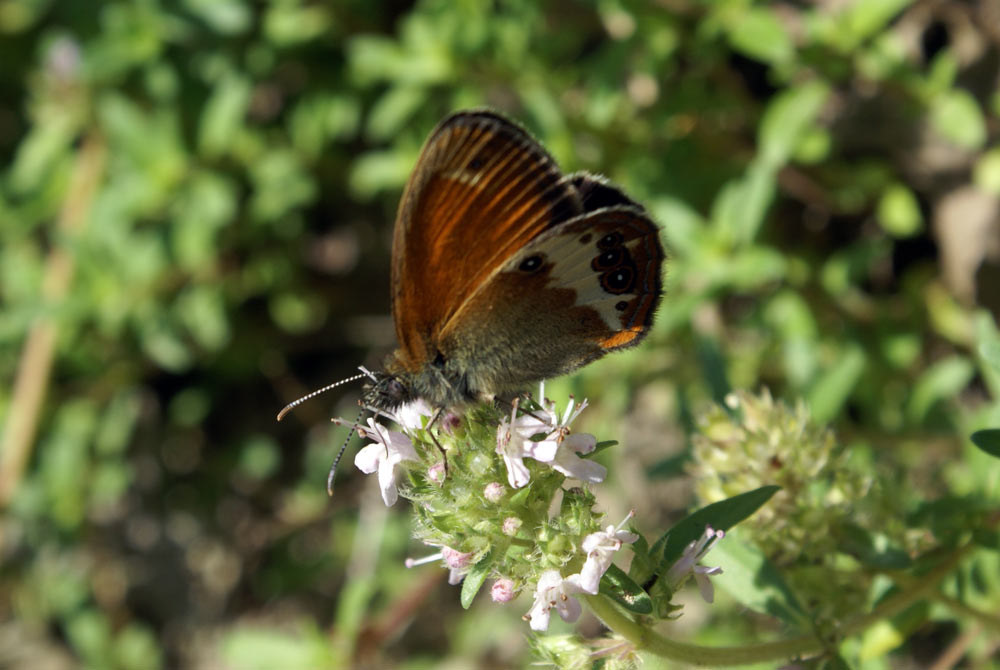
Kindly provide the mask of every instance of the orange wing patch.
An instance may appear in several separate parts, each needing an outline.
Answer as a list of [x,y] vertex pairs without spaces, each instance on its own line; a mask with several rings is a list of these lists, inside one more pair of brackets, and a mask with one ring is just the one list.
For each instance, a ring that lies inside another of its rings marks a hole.
[[626,347],[637,342],[635,341],[643,334],[644,328],[639,326],[634,326],[625,330],[619,331],[610,336],[600,340],[600,344],[603,349],[610,350]]

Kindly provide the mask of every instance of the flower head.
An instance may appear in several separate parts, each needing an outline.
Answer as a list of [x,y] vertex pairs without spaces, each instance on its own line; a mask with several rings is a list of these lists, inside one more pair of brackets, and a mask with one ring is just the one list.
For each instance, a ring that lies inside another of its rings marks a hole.
[[367,475],[377,471],[382,497],[387,506],[393,505],[398,499],[395,470],[397,465],[404,460],[416,461],[418,457],[410,439],[398,431],[391,431],[375,422],[373,418],[367,418],[369,428],[363,430],[366,437],[375,441],[360,450],[355,457],[355,465]]
[[623,543],[632,543],[638,539],[638,535],[622,529],[635,513],[633,509],[617,527],[612,525],[607,526],[606,530],[593,533],[586,536],[582,543],[582,549],[588,555],[580,574],[580,586],[586,592],[592,594],[598,594],[600,580],[611,564],[614,553],[620,549]]
[[502,455],[508,471],[509,484],[514,488],[521,488],[529,482],[529,471],[522,461],[525,457],[549,464],[564,475],[593,483],[602,482],[606,475],[606,469],[601,465],[579,458],[578,454],[591,453],[596,446],[596,437],[588,434],[571,434],[569,425],[587,406],[586,400],[577,405],[572,398],[560,419],[555,403],[544,398],[544,382],[540,386],[540,408],[517,417],[517,405],[516,400],[509,421],[505,418],[498,427],[497,452]]
[[497,453],[502,456],[508,473],[509,484],[514,488],[522,488],[530,481],[530,472],[522,460],[529,457],[542,462],[551,461],[555,456],[555,445],[544,441],[537,441],[530,439],[537,434],[546,432],[550,427],[532,415],[517,416],[517,400],[515,400],[509,421],[505,417],[498,426],[497,435]]
[[714,600],[714,588],[708,577],[723,573],[721,567],[710,567],[697,565],[718,541],[724,537],[725,533],[720,530],[713,530],[710,526],[706,526],[706,531],[700,538],[688,544],[681,556],[667,572],[666,578],[671,590],[675,591],[689,576],[693,575],[704,600],[711,604]]
[[576,621],[580,616],[582,609],[581,604],[572,596],[583,591],[579,584],[579,575],[575,575],[565,578],[556,570],[546,570],[540,577],[536,587],[534,604],[524,618],[529,621],[531,629],[538,631],[547,630],[551,611],[554,607],[564,621],[571,623]]

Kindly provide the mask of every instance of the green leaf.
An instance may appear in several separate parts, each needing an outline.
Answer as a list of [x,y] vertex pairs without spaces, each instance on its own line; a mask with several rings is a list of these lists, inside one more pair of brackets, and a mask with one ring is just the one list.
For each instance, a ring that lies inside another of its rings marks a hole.
[[696,354],[703,378],[710,389],[714,401],[719,404],[725,406],[725,398],[732,389],[726,374],[726,364],[722,350],[719,344],[715,339],[704,336],[696,336]]
[[605,440],[597,443],[594,450],[588,454],[587,454],[582,457],[587,458],[591,458],[605,450],[615,446],[619,444],[616,440]]
[[968,359],[956,355],[941,360],[925,370],[915,385],[907,407],[907,414],[912,421],[918,422],[923,420],[931,408],[936,402],[949,398],[953,398],[969,383],[975,372],[974,367]]
[[978,320],[977,325],[977,338],[980,342],[978,349],[978,353],[982,361],[996,374],[1000,375],[1000,335],[998,335],[996,328],[988,315],[984,315],[984,318]]
[[386,141],[396,136],[407,124],[412,123],[412,119],[415,113],[427,104],[428,89],[418,86],[401,85],[392,88],[377,100],[368,114],[366,126],[366,133],[369,138],[378,141]]
[[66,622],[66,634],[69,642],[85,665],[94,666],[111,665],[110,660],[112,633],[110,624],[105,614],[93,608],[89,608],[76,614]]
[[221,642],[220,651],[226,665],[247,670],[265,670],[275,668],[331,668],[339,665],[332,655],[329,643],[313,624],[302,621],[290,623],[280,629],[268,628],[258,625],[245,625],[237,627],[226,634]]
[[668,224],[662,227],[662,234],[666,239],[673,255],[688,256],[696,256],[704,242],[706,223],[703,217],[685,201],[676,197],[664,196],[648,201],[649,209],[655,220]]
[[980,449],[984,452],[995,457],[1000,458],[1000,428],[996,429],[985,429],[974,432],[970,437],[971,441]]
[[124,670],[154,670],[163,666],[159,644],[159,640],[151,631],[144,627],[136,624],[129,624],[116,635],[113,646],[113,655],[115,659],[115,666]]
[[781,487],[773,485],[768,485],[706,506],[694,512],[676,524],[656,542],[651,552],[655,555],[662,545],[662,556],[658,572],[662,573],[680,557],[687,545],[701,537],[708,525],[714,529],[726,531],[750,516],[770,499]]
[[213,93],[206,104],[200,120],[198,142],[199,151],[204,157],[212,158],[222,155],[229,149],[241,127],[250,102],[251,86],[248,78],[232,73],[216,85]]
[[987,133],[984,117],[976,99],[969,92],[955,89],[935,98],[930,106],[930,121],[941,136],[962,148],[971,150],[981,147],[986,139]]
[[[724,240],[744,244],[754,240],[775,194],[775,170],[762,160],[755,160],[748,168],[743,176],[725,185],[713,204],[712,217],[714,228],[725,236]],[[725,272],[729,268],[719,268]]]
[[279,46],[289,46],[301,44],[317,38],[329,29],[332,22],[329,8],[319,5],[301,6],[297,3],[278,2],[273,3],[265,15],[263,22],[264,33],[270,42]]
[[807,394],[807,401],[813,418],[819,423],[826,423],[838,414],[865,370],[865,355],[858,345],[850,345],[838,361],[827,370],[816,382]]
[[974,167],[973,174],[973,180],[977,187],[989,193],[996,195],[1000,195],[1000,148],[993,148],[983,154],[977,161]]
[[861,2],[856,2],[845,5],[831,28],[832,32],[829,37],[846,53],[853,51],[863,42],[883,29],[893,17],[909,4],[913,0],[865,0]]
[[923,226],[923,219],[919,204],[913,192],[902,183],[897,182],[890,185],[883,191],[877,209],[877,218],[882,228],[891,235],[898,238],[910,237],[920,232]]
[[735,533],[730,533],[713,547],[711,555],[713,564],[722,568],[722,574],[712,578],[715,583],[748,608],[777,617],[790,624],[798,626],[805,623],[804,611],[778,571],[757,547],[741,541]]
[[789,60],[795,55],[794,44],[784,25],[775,14],[773,10],[763,7],[755,7],[733,14],[733,19],[729,22],[727,35],[731,46],[748,57],[766,63],[781,63]]
[[187,9],[200,18],[215,31],[224,35],[234,35],[245,32],[249,27],[253,19],[250,8],[240,0],[185,0],[183,4]]
[[362,155],[355,160],[352,166],[348,181],[351,193],[358,198],[364,200],[369,199],[380,191],[399,188],[405,183],[413,167],[415,156],[393,151],[372,151]]
[[758,136],[760,148],[760,158],[770,169],[778,169],[787,162],[821,111],[829,95],[829,88],[825,83],[814,81],[788,90],[775,96],[769,104],[761,120]]
[[655,564],[653,557],[650,552],[650,548],[646,539],[643,535],[637,534],[638,536],[635,542],[629,545],[634,555],[630,565],[628,574],[636,583],[644,583],[654,574]]
[[25,193],[39,187],[46,176],[66,155],[71,146],[78,129],[79,120],[69,113],[51,114],[46,123],[34,125],[21,142],[10,170],[10,188],[17,193]]
[[653,610],[652,601],[648,593],[634,581],[623,571],[612,563],[603,576],[600,585],[600,593],[613,599],[629,611],[639,614],[650,614]]
[[476,595],[487,578],[490,572],[494,560],[491,550],[478,562],[471,569],[466,575],[462,583],[462,587],[460,599],[461,604],[464,609],[468,609]]

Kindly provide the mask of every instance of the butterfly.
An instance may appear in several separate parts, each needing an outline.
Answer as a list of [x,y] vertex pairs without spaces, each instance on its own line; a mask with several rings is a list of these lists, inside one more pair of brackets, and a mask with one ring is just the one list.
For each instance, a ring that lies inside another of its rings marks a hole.
[[[392,312],[399,346],[380,371],[370,373],[362,404],[388,412],[419,398],[438,409],[452,408],[522,389],[541,380],[565,374],[612,352],[637,345],[649,333],[662,293],[661,275],[665,257],[657,226],[643,207],[604,179],[587,173],[563,174],[549,154],[519,125],[494,111],[474,110],[453,113],[438,124],[426,141],[400,201],[393,235],[391,276]],[[293,402],[279,414],[279,420],[290,408],[340,382]]]
[[538,142],[516,123],[492,111],[456,111],[439,123],[427,139],[400,201],[392,242],[392,311],[399,347],[375,376],[368,395],[372,406],[390,410],[419,397],[435,408],[452,408],[524,388],[543,379],[563,375],[616,350],[635,346],[648,334],[661,297],[664,256],[657,227],[643,207],[601,177],[584,173],[565,175]]

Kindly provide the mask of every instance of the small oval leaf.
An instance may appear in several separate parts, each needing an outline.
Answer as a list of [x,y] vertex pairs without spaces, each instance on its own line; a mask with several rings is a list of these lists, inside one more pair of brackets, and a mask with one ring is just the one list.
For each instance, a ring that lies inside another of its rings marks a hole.
[[641,614],[648,614],[652,612],[652,601],[648,593],[634,581],[623,571],[612,563],[603,576],[600,585],[599,593],[613,599],[629,611]]
[[985,429],[974,432],[970,437],[971,441],[980,449],[989,455],[1000,458],[1000,429]]
[[474,598],[482,586],[490,572],[493,561],[492,551],[490,551],[478,562],[471,569],[466,575],[463,581],[460,599],[463,609],[469,609]]

